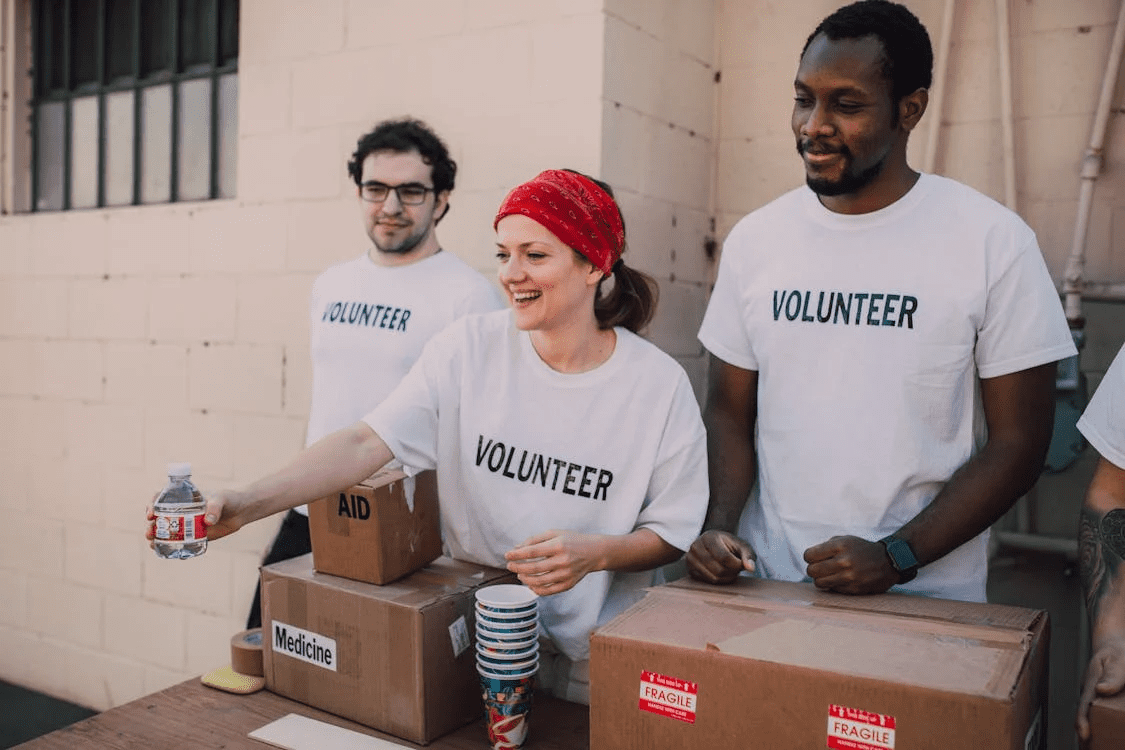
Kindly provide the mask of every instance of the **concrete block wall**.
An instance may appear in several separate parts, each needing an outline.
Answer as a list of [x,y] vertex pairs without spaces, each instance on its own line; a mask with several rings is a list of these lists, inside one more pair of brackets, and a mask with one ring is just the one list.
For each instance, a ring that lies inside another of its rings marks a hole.
[[712,0],[606,0],[605,85],[603,106],[602,177],[613,185],[625,217],[628,237],[627,263],[653,275],[660,285],[660,301],[647,336],[684,366],[701,398],[705,379],[705,359],[696,336],[708,298],[715,264],[708,245],[713,238],[716,93],[715,30],[717,3]]
[[438,232],[445,246],[491,277],[494,251],[491,217],[508,188],[546,168],[568,166],[598,174],[601,168],[602,58],[605,24],[601,0],[441,0],[399,5],[355,0],[242,0],[237,200],[0,217],[0,498],[0,677],[97,709],[106,709],[229,662],[229,636],[243,628],[261,554],[273,535],[277,520],[264,521],[212,546],[202,558],[186,561],[158,561],[142,538],[144,508],[163,481],[166,462],[190,459],[202,488],[238,484],[279,466],[302,445],[308,406],[308,291],[317,272],[367,250],[354,191],[344,169],[357,137],[381,119],[409,114],[425,119],[445,138],[461,168],[452,209]]

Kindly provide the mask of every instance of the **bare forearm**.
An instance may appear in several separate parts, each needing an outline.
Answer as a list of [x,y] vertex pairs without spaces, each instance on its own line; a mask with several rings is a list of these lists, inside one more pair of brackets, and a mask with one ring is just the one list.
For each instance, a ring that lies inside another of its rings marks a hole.
[[924,565],[939,559],[981,533],[997,520],[1026,492],[1033,486],[1041,470],[1043,460],[1037,449],[1021,445],[1006,445],[991,443],[956,472],[930,504],[902,528],[899,535],[909,541],[920,564]]
[[715,529],[735,533],[745,504],[754,484],[757,472],[756,455],[752,431],[720,411],[709,408],[705,414],[709,469],[709,482],[710,498],[703,530]]
[[918,560],[923,565],[937,560],[984,531],[1010,508],[1036,482],[1043,467],[1053,428],[1055,364],[1049,363],[1022,371],[980,381],[980,393],[989,435],[986,445],[952,476],[930,504],[901,529],[900,535],[910,543]]
[[1080,568],[1094,647],[1105,638],[1125,636],[1125,565],[1121,564],[1125,556],[1125,472],[1102,458],[1091,482],[1081,513],[1078,539]]
[[604,570],[626,572],[636,572],[650,570],[676,561],[682,556],[683,552],[666,541],[656,533],[648,529],[642,528],[625,535],[605,537],[600,567]]
[[239,517],[246,523],[313,501],[353,485],[372,475],[393,457],[385,442],[364,423],[357,423],[329,435],[300,452],[291,462],[277,472],[256,481],[235,493],[239,503]]

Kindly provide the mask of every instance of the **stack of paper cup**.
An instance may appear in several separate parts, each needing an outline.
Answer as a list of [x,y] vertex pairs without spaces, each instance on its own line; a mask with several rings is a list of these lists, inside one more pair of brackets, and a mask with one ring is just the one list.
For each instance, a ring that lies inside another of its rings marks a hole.
[[538,668],[538,619],[537,596],[527,586],[506,584],[481,588],[476,591],[476,634],[477,664],[487,716],[489,739],[494,750],[508,750],[521,747],[526,739],[534,678]]

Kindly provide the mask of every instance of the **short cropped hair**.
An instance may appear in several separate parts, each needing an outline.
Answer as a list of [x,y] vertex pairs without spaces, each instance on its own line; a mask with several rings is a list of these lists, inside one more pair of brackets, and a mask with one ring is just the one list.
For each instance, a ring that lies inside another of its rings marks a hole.
[[829,40],[856,39],[874,35],[880,42],[884,51],[882,71],[885,78],[891,85],[892,100],[896,103],[919,88],[928,89],[932,83],[933,51],[928,33],[918,18],[904,6],[887,0],[860,0],[837,10],[823,20],[809,36],[801,53],[802,59],[815,37],[823,33]]

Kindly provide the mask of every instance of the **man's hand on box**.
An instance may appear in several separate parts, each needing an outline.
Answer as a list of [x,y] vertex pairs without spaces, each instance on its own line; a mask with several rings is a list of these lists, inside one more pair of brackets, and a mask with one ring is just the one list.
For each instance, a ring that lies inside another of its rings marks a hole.
[[899,581],[899,574],[892,566],[884,546],[878,542],[872,542],[853,536],[836,536],[821,544],[811,547],[804,552],[804,559],[807,564],[807,574],[818,588],[849,594],[868,594],[884,592]]
[[588,573],[604,568],[604,552],[605,538],[600,535],[578,533],[573,531],[549,530],[531,537],[515,548],[506,553],[507,568],[518,575],[520,581],[538,595],[545,596],[559,593],[571,589]]
[[1086,670],[1078,705],[1076,729],[1079,736],[1084,742],[1090,738],[1088,715],[1090,706],[1096,697],[1113,695],[1125,689],[1125,634],[1119,634],[1112,638],[1105,639],[1103,643],[1097,645]]
[[715,530],[705,532],[693,542],[686,556],[687,569],[691,576],[706,583],[721,584],[733,582],[742,571],[754,572],[756,555],[750,545],[744,540],[728,532]]

